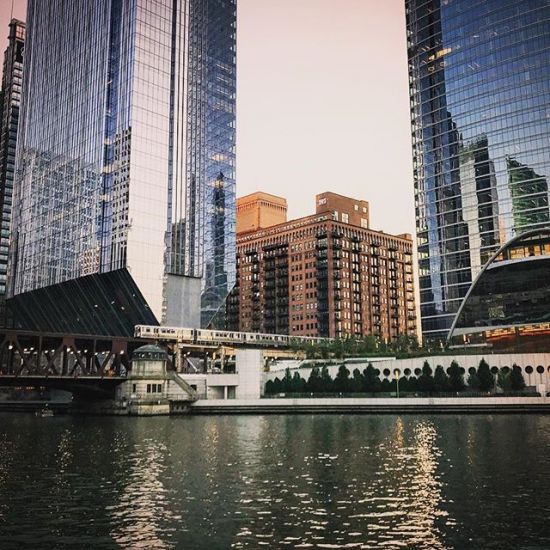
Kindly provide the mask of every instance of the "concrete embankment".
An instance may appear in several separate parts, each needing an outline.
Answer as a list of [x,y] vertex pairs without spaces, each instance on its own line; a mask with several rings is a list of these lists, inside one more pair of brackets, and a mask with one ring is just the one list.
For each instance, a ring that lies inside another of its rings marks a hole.
[[311,398],[293,399],[289,398],[237,400],[199,400],[191,406],[190,414],[286,414],[305,413],[309,414],[340,413],[382,414],[386,413],[435,414],[515,413],[550,413],[550,397],[483,397],[479,398],[329,398],[319,399]]

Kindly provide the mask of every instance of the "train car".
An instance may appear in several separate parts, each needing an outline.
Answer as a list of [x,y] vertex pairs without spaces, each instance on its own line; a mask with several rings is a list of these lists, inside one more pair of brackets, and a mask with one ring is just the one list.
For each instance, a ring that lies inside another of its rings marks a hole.
[[294,342],[313,345],[332,340],[327,338],[300,336],[293,336],[277,334],[243,332],[172,327],[137,325],[135,328],[135,336],[139,338],[152,338],[160,340],[190,342],[199,345],[203,344],[210,345],[234,345],[245,344],[253,346],[272,347],[285,347],[289,346]]

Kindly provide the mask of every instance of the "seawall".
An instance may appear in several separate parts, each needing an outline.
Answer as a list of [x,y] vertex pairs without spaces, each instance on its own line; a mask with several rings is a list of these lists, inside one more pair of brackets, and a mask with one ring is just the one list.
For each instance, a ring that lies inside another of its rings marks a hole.
[[332,413],[381,414],[443,414],[508,413],[550,413],[550,397],[480,397],[476,398],[325,398],[321,399],[309,398],[294,399],[290,398],[223,400],[200,400],[191,405],[190,414],[293,414],[297,413],[318,414]]

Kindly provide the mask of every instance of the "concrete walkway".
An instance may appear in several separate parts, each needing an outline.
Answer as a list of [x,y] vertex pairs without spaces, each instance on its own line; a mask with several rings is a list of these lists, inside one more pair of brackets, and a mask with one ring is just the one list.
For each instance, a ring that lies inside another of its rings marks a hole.
[[481,413],[550,413],[550,397],[479,397],[477,398],[326,398],[321,399],[309,398],[294,399],[289,398],[238,400],[199,400],[191,406],[191,414],[244,414],[331,413],[421,413],[425,414],[458,413],[462,414]]

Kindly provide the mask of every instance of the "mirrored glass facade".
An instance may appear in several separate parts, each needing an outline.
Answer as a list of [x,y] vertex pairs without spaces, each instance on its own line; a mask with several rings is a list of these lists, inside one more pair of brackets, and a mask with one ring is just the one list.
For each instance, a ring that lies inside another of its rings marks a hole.
[[[500,348],[511,344],[522,346],[527,341],[537,342],[540,346],[544,339],[546,348],[550,341],[550,228],[523,233],[510,242],[487,263],[474,282],[460,308],[450,333],[449,338],[452,345],[489,345]],[[545,348],[539,347],[538,351]]]
[[512,237],[529,229],[547,226],[550,222],[548,179],[550,172],[550,6],[547,0],[406,0],[410,95],[422,330],[425,337],[445,337],[472,282],[494,252]]
[[[27,18],[28,32],[16,184],[16,204],[10,260],[9,291],[13,297],[95,274],[108,279],[115,271],[126,270],[130,277],[117,275],[117,281],[128,281],[130,294],[143,299],[136,311],[148,310],[158,322],[169,322],[191,303],[198,302],[197,323],[207,324],[222,305],[235,279],[235,166],[236,0],[29,0]],[[200,295],[197,299],[185,294],[195,288]],[[122,308],[113,296],[113,307]]]
[[23,72],[23,54],[25,35],[25,23],[16,19],[12,19],[9,25],[8,46],[4,53],[2,80],[0,92],[0,218],[1,222],[0,245],[0,327],[5,325],[5,304],[7,269],[8,259],[12,202],[17,136]]

